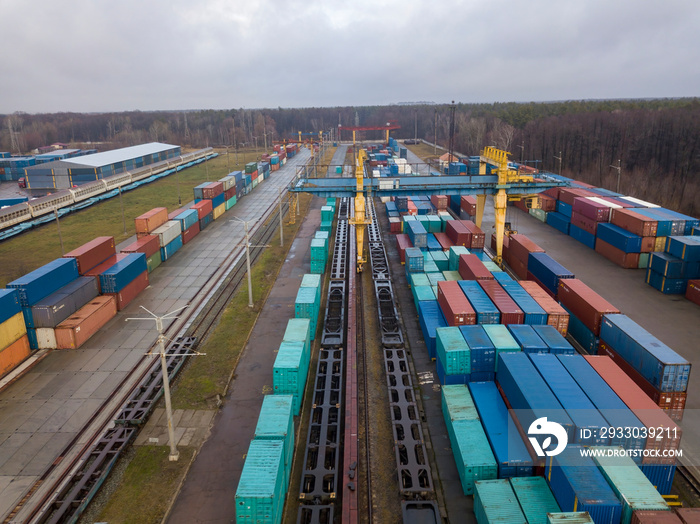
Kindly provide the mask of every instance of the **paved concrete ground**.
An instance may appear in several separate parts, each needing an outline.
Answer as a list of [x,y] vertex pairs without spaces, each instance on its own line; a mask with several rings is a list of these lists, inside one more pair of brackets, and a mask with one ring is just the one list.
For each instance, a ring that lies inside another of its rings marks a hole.
[[[131,304],[114,318],[81,349],[66,351],[52,351],[42,361],[0,393],[0,521],[4,518],[62,453],[90,419],[109,416],[108,410],[100,407],[108,400],[118,398],[115,391],[134,369],[144,365],[143,355],[156,341],[155,325],[147,322],[124,322],[127,317],[144,316],[140,304],[157,313],[165,313],[186,305],[201,295],[203,286],[219,276],[220,268],[225,261],[240,256],[244,233],[242,224],[231,217],[250,221],[251,229],[277,197],[279,187],[285,188],[294,175],[296,166],[304,163],[309,157],[309,151],[303,150],[283,168],[261,184],[221,218],[212,224],[185,246],[170,260],[165,262],[150,275],[150,286]],[[62,460],[62,465],[71,462],[69,453]],[[42,483],[48,486],[53,476]],[[16,517],[21,521],[22,513]]]
[[0,183],[0,199],[5,198],[11,198],[26,197],[28,196],[23,190],[19,188],[17,181],[4,181]]
[[[187,475],[186,479],[167,520],[170,523],[224,523],[233,522],[235,518],[235,494],[249,444],[253,437],[264,395],[272,392],[273,364],[288,320],[295,317],[294,304],[303,273],[309,273],[310,263],[310,242],[320,225],[320,208],[326,200],[316,197],[312,201],[311,208],[301,227],[255,325],[248,343],[244,349],[236,368],[236,373],[222,407],[213,421],[211,435],[199,452]],[[296,438],[303,457],[305,439]]]

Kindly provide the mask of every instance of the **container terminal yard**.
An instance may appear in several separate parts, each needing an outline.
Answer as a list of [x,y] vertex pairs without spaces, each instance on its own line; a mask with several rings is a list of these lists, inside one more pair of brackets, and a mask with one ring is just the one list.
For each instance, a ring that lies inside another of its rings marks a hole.
[[[147,435],[158,435],[158,416],[143,424],[164,386],[157,380],[159,363],[143,355],[156,347],[156,332],[144,323],[122,322],[139,314],[139,304],[161,315],[190,304],[183,314],[165,324],[167,368],[173,377],[186,355],[191,355],[245,275],[243,222],[249,222],[253,245],[272,243],[281,192],[316,194],[236,367],[233,381],[166,517],[168,522],[473,522],[700,522],[696,485],[698,448],[697,386],[690,376],[700,330],[692,292],[700,244],[693,241],[698,221],[631,211],[653,207],[552,175],[520,171],[497,149],[446,166],[446,177],[432,176],[419,158],[391,138],[384,144],[352,149],[355,178],[340,177],[348,144],[340,144],[325,177],[304,166],[310,155],[303,148],[277,169],[254,166],[262,182],[248,183],[244,174],[200,187],[191,209],[142,215],[140,237],[111,248],[118,258],[95,273],[103,294],[88,299],[114,309],[88,341],[68,321],[43,328],[40,312],[52,305],[36,281],[50,274],[55,290],[89,276],[106,259],[87,260],[99,243],[7,285],[3,306],[27,333],[34,331],[42,358],[26,371],[3,377],[0,405],[0,514],[5,522],[76,522],[126,444],[148,445]],[[615,213],[658,227],[654,234],[635,235],[616,224]],[[623,449],[652,451],[644,457],[605,452]],[[150,236],[161,243],[152,254],[143,252]],[[179,428],[175,433],[184,446],[194,436]],[[689,299],[668,292],[687,285]],[[400,178],[411,164],[421,176]],[[633,235],[651,247],[635,251]],[[524,194],[517,208],[504,203]],[[678,466],[669,451],[682,450]],[[24,326],[28,314],[36,325]],[[591,458],[581,450],[601,452]]]

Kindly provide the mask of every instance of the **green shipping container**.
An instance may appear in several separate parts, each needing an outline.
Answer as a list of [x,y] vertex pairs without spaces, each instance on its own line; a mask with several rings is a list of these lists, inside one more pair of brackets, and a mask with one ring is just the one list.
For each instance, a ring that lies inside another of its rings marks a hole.
[[428,218],[428,227],[425,229],[430,233],[442,232],[443,228],[443,221],[439,216],[435,215],[426,215]]
[[253,438],[260,440],[278,440],[284,442],[284,448],[285,466],[288,484],[294,450],[294,431],[293,408],[293,395],[265,395]]
[[150,257],[146,259],[147,269],[149,273],[158,267],[162,262],[161,253],[159,249]]
[[323,274],[325,270],[326,263],[327,262],[323,261],[312,260],[310,263],[310,272],[313,274],[319,274],[319,275]]
[[325,231],[330,233],[330,232],[332,228],[332,221],[322,221],[320,225],[320,227],[321,231]]
[[436,271],[434,272],[430,272],[426,271],[425,273],[431,286],[436,286],[438,281],[444,281],[445,279],[444,275],[440,272]]
[[317,296],[317,300],[320,305],[321,295],[322,283],[320,274],[315,274],[307,273],[302,276],[300,287],[316,288]]
[[443,271],[443,275],[446,281],[457,281],[462,280],[462,279],[458,271],[455,271],[449,270],[447,271]]
[[484,265],[491,273],[498,272],[502,272],[502,269],[496,264],[492,261],[486,260],[488,261],[482,261]]
[[663,498],[630,457],[612,455],[616,452],[621,453],[623,448],[617,447],[607,447],[599,446],[590,448],[592,452],[601,456],[593,455],[593,459],[610,486],[622,503],[622,524],[629,524],[634,511],[671,510]]
[[443,276],[441,271],[442,271],[435,263],[430,256],[430,255],[427,256],[431,259],[424,262],[424,272],[427,274],[434,273],[438,273],[444,280],[444,276]]
[[431,284],[429,279],[427,275],[423,272],[417,272],[415,273],[411,273],[411,280],[410,284],[412,287],[419,286],[430,286]]
[[588,512],[564,512],[560,513],[547,513],[547,524],[595,524]]
[[435,300],[436,298],[431,286],[427,285],[428,286],[414,286],[412,289],[416,310],[418,310],[418,302],[426,300]]
[[508,480],[503,479],[501,480],[485,480],[475,482],[474,495],[474,511],[478,524],[529,524],[520,508],[515,494]]
[[322,239],[312,239],[310,243],[310,252],[312,261],[321,261],[325,263],[327,259],[328,252],[327,248],[326,241]]
[[253,440],[249,447],[239,481],[235,496],[237,524],[277,524],[281,522],[287,487],[284,465],[284,445],[282,441],[266,440]]
[[516,352],[521,351],[521,348],[508,330],[506,326],[501,324],[483,324],[482,326],[493,344],[496,350],[495,358],[496,362],[495,371],[498,372],[498,355],[503,352]]
[[467,374],[471,373],[471,352],[459,328],[455,326],[449,327],[441,327],[436,329],[436,353],[438,361],[447,375]]
[[330,206],[322,206],[321,209],[321,221],[333,221],[334,211],[334,207]]
[[449,264],[448,256],[445,252],[441,251],[431,251],[432,260],[437,267],[439,271],[443,272],[448,270]]
[[314,340],[317,322],[319,313],[318,288],[304,287],[300,287],[298,290],[295,301],[295,317],[298,319],[311,319],[310,332],[310,336],[311,340]]
[[463,254],[470,254],[469,250],[463,246],[453,246],[449,248],[448,261],[448,270],[453,271],[458,271],[459,267],[459,257]]
[[273,368],[273,392],[276,394],[293,395],[293,409],[295,415],[299,415],[308,372],[309,360],[305,355],[306,351],[302,342],[281,342],[279,349]]
[[546,223],[546,220],[547,212],[541,209],[529,209],[529,214],[544,223]]
[[295,319],[289,319],[283,337],[283,342],[303,342],[307,358],[310,358],[310,349],[311,331],[310,329],[311,323],[309,319]]
[[528,524],[547,524],[547,513],[557,513],[561,511],[546,481],[543,477],[515,477],[510,479],[511,485],[525,516],[527,520]]
[[442,387],[442,410],[448,429],[452,422],[456,420],[479,420],[478,413],[467,385],[448,385]]
[[330,238],[330,233],[326,231],[322,231],[318,230],[315,233],[314,238],[320,239],[324,239],[329,240]]
[[237,202],[237,198],[238,197],[234,196],[233,197],[226,201],[225,206],[226,204],[226,210],[228,210],[232,208]]
[[474,491],[474,481],[497,479],[497,465],[481,424],[480,420],[458,420],[452,422],[454,437],[451,438],[451,445],[463,490],[463,495],[472,495]]

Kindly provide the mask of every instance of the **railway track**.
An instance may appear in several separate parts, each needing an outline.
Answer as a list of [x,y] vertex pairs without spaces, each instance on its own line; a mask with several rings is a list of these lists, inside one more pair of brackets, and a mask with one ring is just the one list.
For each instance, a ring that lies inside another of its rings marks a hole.
[[[136,436],[139,426],[145,422],[162,393],[162,379],[159,360],[144,356],[131,374],[123,379],[116,390],[118,402],[112,397],[104,402],[85,426],[65,448],[58,458],[46,471],[4,521],[5,524],[16,522],[19,515],[22,522],[59,524],[76,522],[103,483],[121,453]],[[244,252],[242,247],[226,258],[219,268],[205,284],[199,300],[189,308],[185,314],[166,329],[165,335],[173,341],[166,350],[169,378],[174,378],[197,343],[209,334],[221,313],[240,286],[246,274]],[[279,206],[271,203],[250,235],[250,245],[265,245],[272,240],[279,223]],[[252,264],[258,259],[263,251],[263,247],[250,247]],[[85,443],[75,449],[79,442]],[[135,382],[135,387],[126,387]],[[283,214],[288,206],[282,208]],[[34,502],[34,496],[40,497]]]

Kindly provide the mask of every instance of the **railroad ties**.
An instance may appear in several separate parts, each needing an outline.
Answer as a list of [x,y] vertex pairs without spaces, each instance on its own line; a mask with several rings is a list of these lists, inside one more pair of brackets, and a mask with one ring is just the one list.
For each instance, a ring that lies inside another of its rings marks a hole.
[[341,434],[342,423],[341,408],[344,402],[343,378],[345,373],[344,350],[346,346],[347,304],[347,282],[349,228],[348,223],[350,198],[342,198],[339,203],[336,229],[320,351],[314,385],[313,400],[306,443],[299,496],[301,502],[297,522],[301,524],[329,524],[333,522],[340,485],[340,470],[342,457]]

